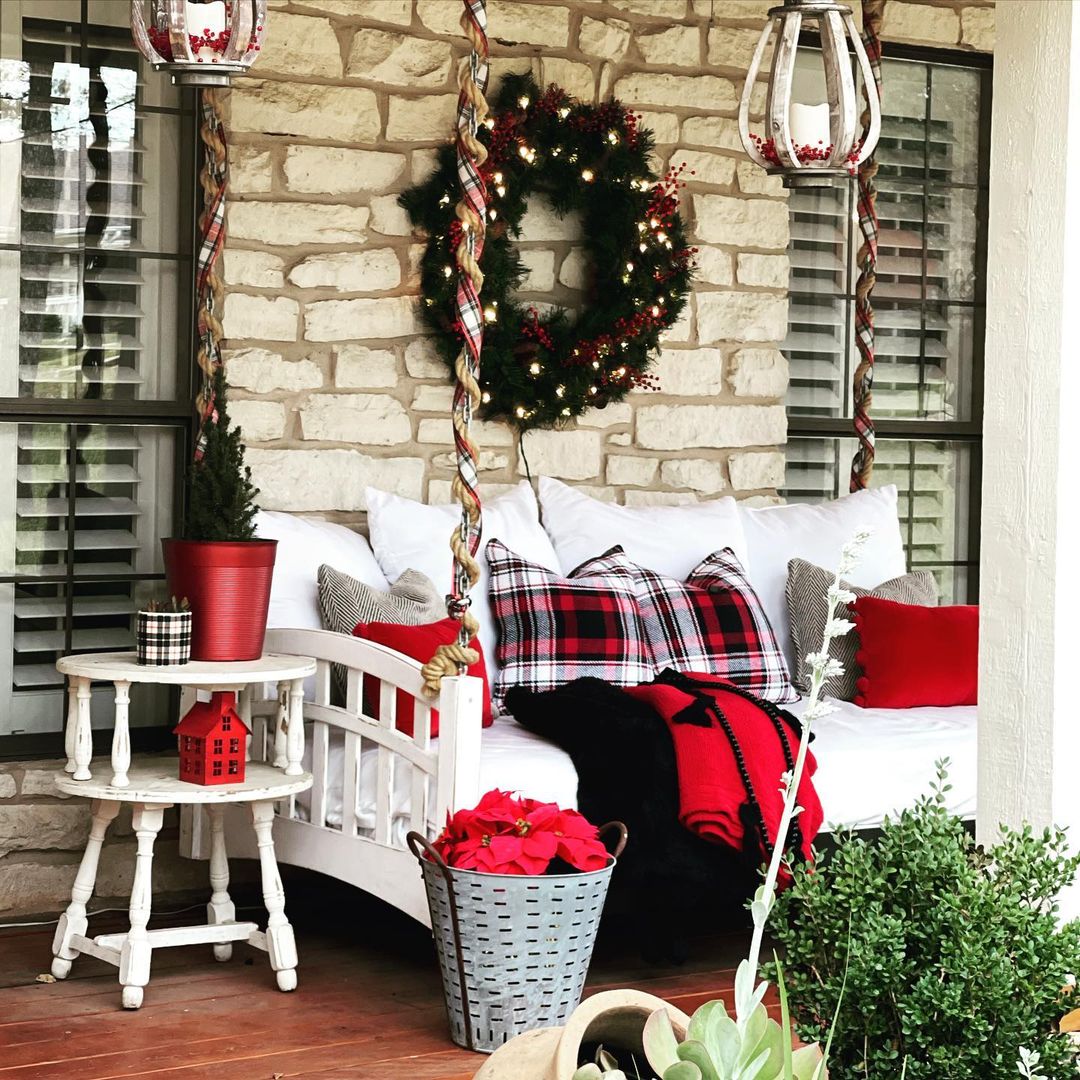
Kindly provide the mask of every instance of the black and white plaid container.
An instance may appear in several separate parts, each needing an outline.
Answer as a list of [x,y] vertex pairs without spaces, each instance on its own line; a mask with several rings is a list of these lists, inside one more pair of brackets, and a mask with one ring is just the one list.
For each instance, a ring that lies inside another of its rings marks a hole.
[[192,631],[192,615],[190,611],[170,612],[138,611],[136,625],[137,659],[139,664],[153,666],[180,665],[188,663],[190,658]]

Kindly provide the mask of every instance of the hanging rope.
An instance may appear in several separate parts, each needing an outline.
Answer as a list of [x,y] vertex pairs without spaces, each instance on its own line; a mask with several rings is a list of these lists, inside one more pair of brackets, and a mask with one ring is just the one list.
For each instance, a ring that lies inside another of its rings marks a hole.
[[203,87],[200,92],[200,136],[203,147],[203,161],[199,176],[203,194],[203,206],[198,221],[200,240],[196,269],[197,325],[198,342],[197,361],[202,376],[196,399],[199,424],[195,445],[195,460],[201,460],[205,447],[205,426],[215,413],[213,378],[222,361],[221,355],[222,325],[220,319],[223,301],[223,283],[217,268],[225,237],[225,207],[228,178],[227,145],[222,121],[219,91]]
[[486,0],[464,0],[461,27],[471,46],[470,56],[458,67],[459,97],[457,120],[457,168],[461,195],[455,211],[462,226],[462,238],[455,253],[458,269],[456,301],[458,329],[464,342],[455,365],[456,382],[452,414],[457,467],[451,490],[461,507],[461,520],[449,540],[454,559],[453,588],[447,599],[448,614],[461,622],[457,643],[441,646],[422,670],[426,693],[437,696],[443,675],[463,674],[479,657],[469,645],[480,625],[470,609],[470,591],[480,575],[476,558],[481,534],[481,504],[478,489],[478,450],[470,435],[472,412],[480,403],[479,374],[484,322],[479,297],[484,278],[479,266],[484,241],[487,188],[480,171],[488,152],[475,135],[489,112],[484,95],[488,77],[488,46],[486,34]]
[[[878,241],[877,190],[875,180],[878,164],[874,154],[860,165],[858,175],[858,217],[862,239],[857,255],[859,274],[855,289],[855,337],[860,359],[853,378],[854,427],[859,443],[851,465],[850,488],[852,492],[868,487],[871,480],[875,454],[875,428],[870,416],[875,355],[874,314],[871,304],[871,294],[875,285]],[[881,46],[880,36],[885,0],[862,0],[863,24],[862,38],[873,73],[879,99],[882,91]],[[869,107],[861,116],[864,134],[869,124]],[[864,85],[864,96],[869,89]]]

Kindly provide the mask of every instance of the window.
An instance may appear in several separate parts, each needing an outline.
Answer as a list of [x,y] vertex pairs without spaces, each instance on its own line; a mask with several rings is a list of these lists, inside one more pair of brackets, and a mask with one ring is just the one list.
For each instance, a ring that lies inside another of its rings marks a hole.
[[231,717],[227,715],[222,718],[222,730],[227,731],[231,730]]
[[[876,324],[876,356],[872,415],[878,433],[873,485],[897,484],[909,563],[936,573],[944,603],[975,601],[978,589],[979,507],[985,283],[985,231],[989,162],[990,58],[896,48],[883,62],[884,94],[877,205],[880,225],[877,282],[871,298]],[[817,501],[846,493],[856,442],[852,433],[852,380],[859,358],[854,342],[854,295],[860,234],[855,214],[855,185],[791,191],[791,303],[785,352],[790,363],[789,436],[785,492],[789,500]]]
[[[170,534],[178,515],[182,472],[190,443],[191,276],[193,104],[143,62],[130,39],[127,5],[103,0],[4,0],[0,7],[0,377],[0,735],[3,754],[56,749],[57,741],[32,737],[62,730],[66,698],[54,662],[65,652],[133,648],[133,614],[162,576],[159,539]],[[143,686],[132,688],[132,723],[159,724],[169,697]],[[91,705],[95,727],[111,722],[112,688],[96,687]]]
[[228,766],[228,775],[239,775],[239,762],[235,759],[230,759]]
[[235,754],[239,752],[239,744],[240,740],[237,738],[231,738],[229,741],[229,753]]
[[212,764],[212,776],[219,777],[223,774],[223,764],[221,760],[215,760]]
[[223,751],[223,739],[213,739],[213,754],[216,756],[220,756]]

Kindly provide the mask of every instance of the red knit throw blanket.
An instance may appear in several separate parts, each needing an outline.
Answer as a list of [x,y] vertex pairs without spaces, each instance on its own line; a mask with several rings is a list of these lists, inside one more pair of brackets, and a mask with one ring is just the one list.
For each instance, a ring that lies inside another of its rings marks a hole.
[[[680,793],[680,822],[690,830],[711,841],[747,851],[757,847],[767,859],[776,840],[782,809],[781,776],[793,768],[800,738],[799,726],[787,713],[716,676],[665,671],[656,682],[628,688],[626,692],[651,705],[665,721],[673,738]],[[812,781],[817,762],[809,752],[798,792],[798,804],[803,811],[795,817],[788,842],[806,861],[812,859],[812,843],[823,822],[822,808]]]

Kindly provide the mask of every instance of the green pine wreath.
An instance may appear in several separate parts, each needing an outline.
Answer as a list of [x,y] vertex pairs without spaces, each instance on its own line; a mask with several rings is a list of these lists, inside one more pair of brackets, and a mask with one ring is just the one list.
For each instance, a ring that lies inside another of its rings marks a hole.
[[[647,164],[654,139],[635,114],[615,100],[596,106],[579,102],[554,85],[542,93],[530,75],[508,75],[501,84],[491,116],[479,133],[490,154],[481,171],[488,188],[488,227],[481,260],[485,330],[481,360],[482,419],[504,419],[520,429],[556,426],[590,409],[621,400],[633,386],[656,386],[649,370],[657,354],[661,332],[675,323],[687,302],[696,250],[688,246],[678,208],[679,168],[659,178]],[[455,149],[442,147],[434,174],[423,184],[403,192],[398,201],[429,238],[421,266],[422,311],[451,374],[462,343],[455,306],[456,272],[454,252],[462,234],[454,209],[458,198]],[[558,216],[581,211],[590,276],[584,308],[575,320],[560,308],[542,313],[514,298],[526,271],[515,245],[530,196],[546,196]]]

